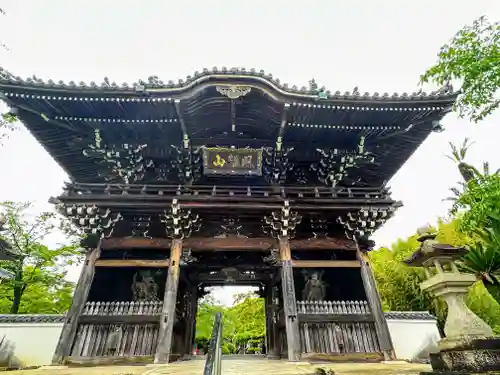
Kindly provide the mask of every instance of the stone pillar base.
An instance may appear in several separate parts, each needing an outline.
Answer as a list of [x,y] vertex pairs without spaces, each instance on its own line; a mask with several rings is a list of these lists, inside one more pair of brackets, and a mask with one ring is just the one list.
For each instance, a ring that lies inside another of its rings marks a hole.
[[430,360],[432,368],[435,372],[424,372],[420,375],[435,374],[445,375],[448,374],[474,374],[485,373],[493,371],[500,371],[500,337],[463,336],[461,337],[441,340],[439,344],[439,353],[430,353]]
[[274,355],[270,354],[268,356],[267,354],[267,359],[274,360],[278,360],[282,358],[278,355]]

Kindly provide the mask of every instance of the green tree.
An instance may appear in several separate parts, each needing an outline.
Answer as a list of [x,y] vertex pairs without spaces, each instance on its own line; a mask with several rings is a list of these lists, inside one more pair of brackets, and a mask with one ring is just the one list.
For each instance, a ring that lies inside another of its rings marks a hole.
[[[419,285],[425,278],[423,270],[406,266],[400,262],[409,256],[421,245],[417,240],[417,235],[414,235],[405,240],[399,240],[389,248],[382,248],[369,254],[383,305],[385,311],[429,311],[437,317],[439,326],[443,328],[446,315],[446,306],[443,301],[431,298],[427,293],[421,291]],[[466,301],[471,310],[500,332],[500,307],[488,292],[483,283],[479,282],[471,288]],[[447,222],[439,221],[437,229],[438,235],[438,241],[456,246],[470,245],[474,241],[459,231],[460,221],[456,219]]]
[[500,209],[500,176],[498,170],[492,174],[487,162],[483,163],[482,171],[464,161],[469,145],[467,137],[460,148],[450,143],[452,154],[450,158],[456,163],[463,180],[460,184],[461,189],[452,188],[455,197],[449,198],[453,201],[452,212],[457,218],[455,222],[460,224],[456,228],[463,233],[461,240],[467,242],[469,251],[459,264],[463,271],[473,273],[496,301],[500,302],[500,241],[500,221],[497,215]]
[[486,174],[476,179],[472,179],[465,184],[454,201],[450,212],[452,215],[460,217],[460,231],[467,235],[472,235],[476,228],[483,228],[488,225],[489,215],[494,215],[500,212],[500,174]]
[[[209,294],[199,301],[198,308],[196,326],[196,341],[208,341],[211,336],[214,320],[215,314],[220,311],[223,315],[223,319],[227,319],[224,306],[220,305],[220,302],[216,300]],[[226,326],[223,321],[223,331],[225,335]]]
[[451,154],[446,156],[455,162],[462,178],[458,186],[450,189],[454,196],[446,198],[454,203],[450,211],[453,216],[460,217],[460,224],[459,229],[466,235],[472,235],[477,228],[483,228],[488,225],[488,221],[490,216],[500,212],[500,170],[490,173],[489,162],[484,162],[481,170],[466,162],[467,151],[471,145],[467,137],[459,148],[450,142]]
[[401,262],[408,257],[418,248],[420,244],[417,240],[418,235],[414,235],[405,240],[400,239],[389,248],[383,248],[369,253],[370,258],[380,295],[383,307],[385,311],[429,311],[435,315],[438,319],[440,327],[443,327],[446,314],[445,305],[431,298],[427,293],[423,293],[420,288],[420,283],[425,280],[425,275],[422,269],[409,267]]
[[196,339],[199,345],[206,345],[211,335],[213,325],[214,317],[217,312],[221,312],[223,316],[223,338],[225,342],[225,354],[232,353],[236,350],[236,346],[245,343],[250,340],[259,340],[265,337],[265,313],[264,300],[258,297],[252,292],[235,295],[235,304],[229,307],[223,306],[209,295],[203,298],[198,305],[198,309],[196,329]]
[[0,266],[15,275],[13,279],[5,282],[2,296],[10,301],[10,313],[17,314],[20,310],[22,304],[28,312],[27,306],[35,306],[36,301],[29,301],[27,291],[33,294],[44,290],[53,295],[47,297],[58,301],[67,300],[66,292],[72,285],[63,281],[65,274],[64,267],[78,261],[80,257],[75,245],[63,246],[52,250],[42,243],[47,236],[55,232],[58,228],[62,228],[66,221],[55,214],[48,212],[37,215],[30,218],[29,212],[32,207],[30,203],[3,202],[0,206],[5,218],[2,234],[3,239],[9,242],[15,252],[19,255],[18,259],[1,262]]
[[[33,281],[27,282],[27,286],[24,292],[19,306],[18,313],[23,314],[61,314],[67,312],[71,304],[72,296],[75,284],[64,279],[65,272],[57,273],[49,272],[39,269],[34,271],[32,266],[26,266],[23,273],[27,275],[36,275]],[[4,281],[0,286],[0,313],[5,314],[11,312],[13,300],[13,284]]]
[[251,292],[251,293],[240,294],[235,296],[235,303],[229,310],[232,317],[234,317],[234,333],[233,342],[237,344],[245,342],[252,339],[260,339],[265,337],[266,324],[265,315],[265,308],[264,299],[258,297],[255,293]]
[[498,94],[500,87],[500,22],[490,23],[485,16],[473,21],[472,26],[465,26],[454,36],[450,42],[440,48],[437,63],[426,71],[421,77],[421,82],[431,81],[441,85],[454,80],[460,81],[461,87],[461,93],[457,101],[456,106],[461,117],[466,117],[475,122],[482,120],[500,106],[500,101]]
[[15,124],[16,118],[8,113],[5,113],[0,115],[0,146],[6,137],[7,139],[8,133],[16,129]]
[[500,304],[500,217],[491,217],[488,221],[488,225],[483,229],[476,229],[474,239],[472,244],[469,248],[468,252],[459,263],[463,271],[475,274],[478,280],[482,282],[484,286],[495,300]]

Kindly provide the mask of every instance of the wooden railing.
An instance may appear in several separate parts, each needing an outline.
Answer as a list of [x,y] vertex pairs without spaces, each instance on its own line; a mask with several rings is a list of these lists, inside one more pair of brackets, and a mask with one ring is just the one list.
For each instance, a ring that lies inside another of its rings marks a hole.
[[126,194],[137,195],[194,196],[231,197],[244,199],[249,198],[308,198],[314,199],[323,198],[372,199],[383,199],[390,200],[390,192],[388,188],[380,187],[369,188],[363,187],[342,187],[308,186],[301,187],[299,186],[281,187],[277,189],[271,186],[253,186],[195,185],[191,186],[175,185],[108,184],[76,183],[68,184],[64,187],[65,193],[67,196],[93,194],[121,195],[125,192]]
[[303,353],[379,353],[380,349],[371,312],[366,301],[297,301],[301,342],[301,349]]
[[154,355],[156,349],[162,301],[126,302],[121,301],[117,302],[86,302],[83,313],[80,318],[75,342],[73,346],[71,356],[76,357],[128,356],[143,356]]
[[370,310],[367,301],[297,301],[298,314],[370,314]]

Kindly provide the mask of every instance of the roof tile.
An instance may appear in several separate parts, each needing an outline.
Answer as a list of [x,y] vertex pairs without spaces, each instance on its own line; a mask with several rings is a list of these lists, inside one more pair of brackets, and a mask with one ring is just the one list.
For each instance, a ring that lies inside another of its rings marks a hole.
[[436,317],[426,311],[392,311],[388,312],[385,312],[385,315],[386,319],[391,320],[436,320]]
[[296,85],[290,86],[262,70],[241,68],[213,67],[211,70],[205,68],[202,72],[195,71],[193,75],[189,75],[184,79],[179,79],[176,84],[172,79],[166,82],[161,80],[156,76],[151,76],[146,80],[139,79],[138,82],[117,84],[105,77],[102,83],[92,82],[88,83],[71,81],[67,83],[60,81],[56,82],[52,80],[45,81],[35,76],[24,79],[11,73],[0,67],[0,83],[7,84],[59,89],[76,89],[84,91],[102,91],[127,92],[148,89],[182,89],[192,84],[196,81],[206,80],[212,76],[228,75],[261,79],[290,95],[318,97],[319,93],[324,94],[324,100],[354,100],[358,99],[367,100],[392,101],[424,100],[435,100],[443,98],[450,98],[458,95],[459,91],[454,91],[451,84],[445,84],[441,89],[428,93],[421,91],[410,93],[396,93],[392,94],[386,93],[381,94],[377,92],[370,94],[366,92],[362,95],[357,87],[351,92],[347,91],[342,94],[339,90],[334,93],[327,90],[318,89],[316,85],[312,85],[308,88],[303,86],[299,89]]
[[64,322],[65,314],[0,314],[0,324],[3,323],[59,323]]

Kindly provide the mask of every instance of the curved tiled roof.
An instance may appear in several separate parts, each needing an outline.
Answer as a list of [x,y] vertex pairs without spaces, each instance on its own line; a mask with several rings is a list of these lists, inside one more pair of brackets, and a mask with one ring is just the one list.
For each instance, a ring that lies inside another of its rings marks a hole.
[[93,92],[99,91],[103,93],[119,93],[142,92],[151,90],[157,92],[181,92],[191,87],[213,79],[225,79],[229,78],[252,79],[257,82],[268,85],[286,95],[305,98],[317,98],[321,92],[321,99],[330,100],[401,101],[423,101],[455,98],[459,92],[454,90],[451,85],[447,84],[438,90],[428,93],[421,90],[410,93],[376,93],[361,92],[358,88],[354,88],[352,92],[347,91],[343,93],[339,91],[333,92],[318,87],[312,79],[308,87],[290,86],[262,70],[239,68],[215,67],[211,69],[205,69],[201,71],[195,71],[193,75],[188,75],[185,79],[162,81],[156,76],[151,76],[146,80],[139,80],[133,83],[125,83],[119,84],[110,81],[106,76],[101,83],[92,82],[88,83],[71,81],[69,82],[48,80],[46,81],[35,76],[24,79],[0,68],[0,84],[16,86],[28,86],[43,89],[74,90]]
[[385,312],[385,315],[386,319],[393,320],[436,320],[436,317],[426,311],[393,311],[389,312]]
[[59,323],[64,322],[65,316],[64,314],[0,314],[0,324],[3,323]]

